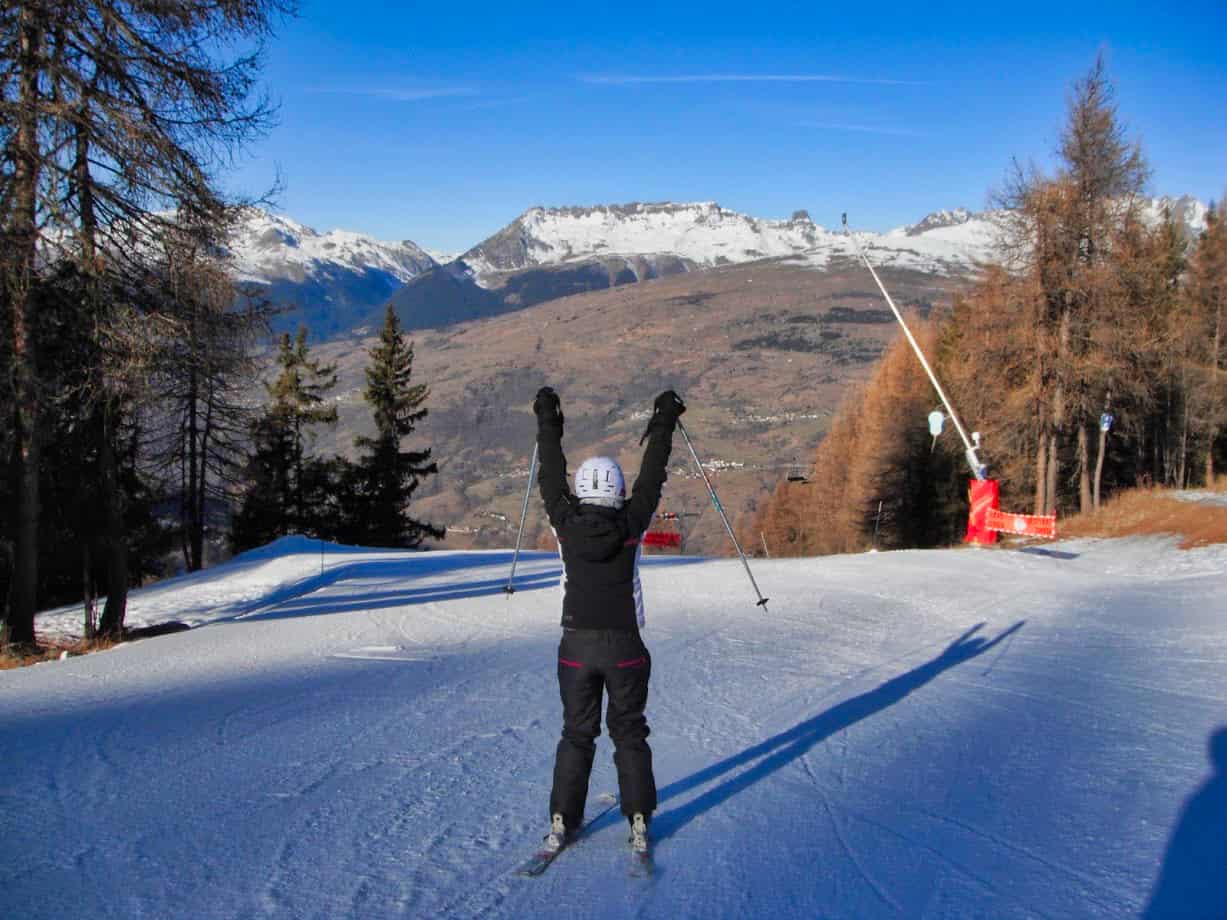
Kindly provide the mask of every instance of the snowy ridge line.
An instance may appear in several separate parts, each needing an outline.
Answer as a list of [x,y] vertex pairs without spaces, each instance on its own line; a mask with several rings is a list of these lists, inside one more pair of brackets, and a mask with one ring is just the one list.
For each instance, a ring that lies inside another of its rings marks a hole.
[[[355,231],[335,230],[321,233],[288,217],[252,208],[233,230],[227,246],[231,270],[237,280],[265,285],[306,286],[336,305],[350,298],[386,298],[400,286],[440,266],[454,277],[468,277],[485,289],[499,287],[507,274],[525,269],[584,264],[603,259],[609,272],[630,272],[637,279],[692,269],[777,260],[821,271],[856,257],[843,234],[815,223],[803,209],[787,219],[760,219],[707,202],[668,202],[584,207],[530,208],[493,235],[460,255],[427,251],[411,241],[383,241]],[[968,275],[994,256],[1006,212],[953,209],[933,212],[917,223],[879,233],[861,230],[857,237],[881,266],[950,275]],[[1142,210],[1146,220],[1156,223],[1167,208],[1192,236],[1205,228],[1206,205],[1193,197],[1145,199]]]
[[[581,208],[533,208],[521,215],[509,226],[461,256],[459,261],[482,286],[492,286],[503,272],[603,258],[641,258],[668,254],[704,268],[782,258],[813,268],[825,268],[834,257],[855,257],[844,235],[814,223],[805,211],[797,211],[789,220],[762,220],[722,208],[713,202],[679,204],[667,203]],[[886,263],[925,270],[969,270],[988,255],[997,231],[998,218],[991,214],[975,215],[963,212],[967,219],[957,227],[944,225],[909,236],[901,232],[863,234],[868,246],[883,253]]]
[[[650,259],[660,256],[672,256],[702,268],[780,259],[822,271],[835,260],[857,258],[844,233],[816,224],[805,211],[797,211],[787,220],[758,219],[709,202],[672,202],[529,209],[497,233],[463,254],[452,264],[453,270],[466,272],[482,287],[496,286],[503,274],[531,267],[559,266],[599,259]],[[965,274],[992,259],[1009,213],[1002,211],[973,212],[961,208],[931,213],[918,223],[880,233],[858,230],[857,237],[880,265],[938,273]],[[1143,214],[1153,224],[1166,209],[1193,234],[1205,228],[1206,204],[1187,196],[1179,199],[1161,198],[1144,201]]]
[[403,283],[438,265],[431,256],[411,241],[387,242],[353,231],[335,229],[322,234],[288,217],[250,208],[245,217],[232,232],[227,246],[236,280],[265,284],[280,279],[302,281],[305,276],[326,276],[338,268],[350,270],[360,274],[370,271],[382,272]]

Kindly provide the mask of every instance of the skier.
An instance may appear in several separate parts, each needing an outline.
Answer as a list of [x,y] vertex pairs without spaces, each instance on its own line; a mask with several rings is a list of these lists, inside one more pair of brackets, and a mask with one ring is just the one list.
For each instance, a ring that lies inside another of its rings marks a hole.
[[614,746],[622,812],[631,824],[631,850],[647,858],[648,828],[657,798],[645,713],[652,659],[639,633],[645,622],[638,570],[642,536],[652,521],[666,477],[673,432],[686,406],[672,389],[658,395],[643,439],[648,441],[631,497],[627,499],[622,470],[611,457],[591,457],[576,470],[574,493],[568,487],[565,458],[561,444],[564,420],[558,395],[549,386],[539,389],[533,407],[538,420],[539,486],[548,517],[557,538],[564,565],[563,633],[559,648],[557,669],[565,723],[557,749],[550,804],[551,830],[545,841],[547,850],[559,851],[581,828],[600,719],[603,692],[608,698],[606,724]]

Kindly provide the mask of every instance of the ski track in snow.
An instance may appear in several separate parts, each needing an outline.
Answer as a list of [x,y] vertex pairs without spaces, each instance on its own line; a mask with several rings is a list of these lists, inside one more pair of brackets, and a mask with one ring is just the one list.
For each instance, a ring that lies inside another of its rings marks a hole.
[[[229,564],[132,594],[133,623],[187,618],[200,628],[68,661],[0,673],[0,721],[10,784],[0,790],[0,831],[10,846],[0,876],[13,917],[523,917],[569,908],[591,917],[1114,917],[1138,915],[1156,881],[1183,804],[1207,777],[1206,740],[1223,722],[1227,641],[1227,549],[1180,551],[1167,539],[1068,542],[1040,552],[932,551],[754,562],[755,575],[773,599],[769,613],[756,608],[738,561],[653,559],[644,572],[653,669],[649,716],[659,789],[655,878],[626,879],[626,825],[615,811],[537,880],[510,875],[542,836],[560,712],[553,666],[558,635],[557,558],[541,553],[522,554],[516,595],[502,594],[509,552],[404,554],[330,548],[322,572],[318,544],[289,540]],[[589,797],[617,787],[607,737],[600,738]],[[72,610],[41,616],[40,628],[71,628]]]

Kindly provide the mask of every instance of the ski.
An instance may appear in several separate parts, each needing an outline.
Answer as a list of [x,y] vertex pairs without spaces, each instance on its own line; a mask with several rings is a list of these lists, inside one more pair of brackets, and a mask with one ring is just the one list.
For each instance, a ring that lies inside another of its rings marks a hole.
[[618,803],[617,797],[610,793],[603,793],[596,800],[604,805],[581,826],[579,830],[565,842],[563,846],[556,850],[540,849],[520,865],[515,871],[516,876],[533,877],[541,875],[561,853],[575,845],[597,821],[614,809]]
[[629,876],[632,878],[649,878],[653,875],[654,865],[653,859],[650,852],[636,852],[632,851],[629,866]]

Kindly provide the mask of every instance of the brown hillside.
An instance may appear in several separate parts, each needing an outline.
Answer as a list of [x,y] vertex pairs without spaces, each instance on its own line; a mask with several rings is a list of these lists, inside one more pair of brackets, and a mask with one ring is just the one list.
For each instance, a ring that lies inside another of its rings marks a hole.
[[[414,499],[415,515],[449,526],[447,548],[508,546],[513,544],[535,430],[530,404],[536,389],[546,382],[560,391],[567,422],[565,446],[572,468],[594,451],[615,455],[630,475],[638,467],[639,437],[655,394],[673,386],[691,406],[683,419],[728,509],[736,519],[747,514],[796,458],[810,458],[848,384],[863,379],[898,329],[865,269],[847,261],[823,272],[770,261],[687,274],[568,297],[491,319],[416,334],[415,381],[430,383],[429,415],[411,445],[432,445],[442,467]],[[687,552],[721,552],[728,541],[678,436],[662,509],[697,515],[683,519]],[[340,425],[336,435],[321,438],[320,449],[351,451],[352,436],[370,424],[361,394],[369,338],[320,345],[319,354],[340,365]],[[922,312],[947,304],[956,281],[912,271],[884,271],[884,280],[898,301]],[[537,545],[544,522],[537,500],[530,507],[525,546]]]

